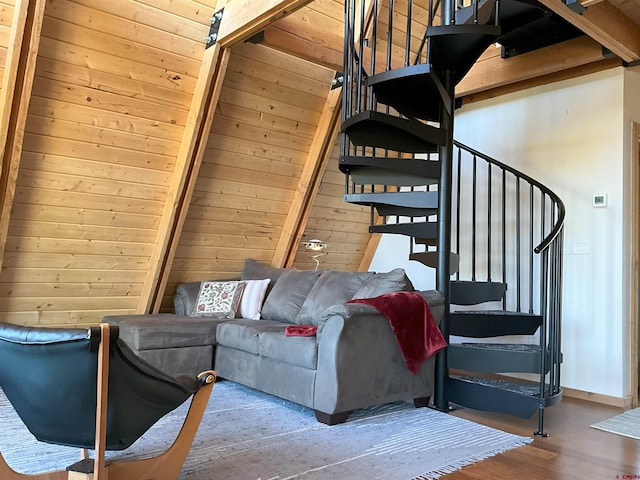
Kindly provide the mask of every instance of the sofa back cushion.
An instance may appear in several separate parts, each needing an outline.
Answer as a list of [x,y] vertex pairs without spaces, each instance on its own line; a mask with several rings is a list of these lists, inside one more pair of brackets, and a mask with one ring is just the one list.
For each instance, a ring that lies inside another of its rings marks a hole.
[[265,301],[262,311],[262,318],[291,324],[295,323],[296,318],[299,311],[312,288],[322,273],[321,271],[307,271],[291,269],[286,271],[282,272]]
[[373,272],[342,272],[330,270],[324,271],[309,293],[300,310],[295,320],[296,324],[305,324],[318,325],[322,313],[330,306],[336,304],[340,304],[352,299],[353,295],[374,275]]
[[415,291],[414,286],[406,274],[404,269],[397,268],[389,272],[383,273],[378,273],[374,275],[361,287],[356,291],[352,298],[354,299],[365,298],[373,298],[385,294],[400,291]]
[[241,280],[257,280],[270,279],[266,293],[267,297],[276,284],[280,276],[285,272],[292,269],[271,267],[261,263],[253,259],[246,259],[244,265]]

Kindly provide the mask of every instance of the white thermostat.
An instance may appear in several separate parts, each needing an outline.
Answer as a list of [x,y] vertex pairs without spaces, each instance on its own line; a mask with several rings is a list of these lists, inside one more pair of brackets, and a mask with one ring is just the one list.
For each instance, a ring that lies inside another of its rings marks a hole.
[[593,197],[593,206],[596,207],[606,207],[607,205],[607,196],[606,192],[601,194],[595,194]]

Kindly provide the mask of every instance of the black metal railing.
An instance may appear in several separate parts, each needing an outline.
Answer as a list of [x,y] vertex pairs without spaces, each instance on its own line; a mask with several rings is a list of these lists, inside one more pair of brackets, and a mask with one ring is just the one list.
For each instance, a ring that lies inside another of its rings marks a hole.
[[456,164],[454,169],[455,187],[453,194],[454,221],[452,227],[452,245],[460,256],[460,266],[455,279],[506,283],[507,291],[501,307],[505,310],[542,315],[543,323],[538,332],[538,341],[542,352],[549,353],[541,356],[540,372],[549,372],[547,376],[542,375],[540,387],[542,398],[560,393],[562,278],[565,207],[560,198],[546,186],[526,174],[458,142],[455,142]]

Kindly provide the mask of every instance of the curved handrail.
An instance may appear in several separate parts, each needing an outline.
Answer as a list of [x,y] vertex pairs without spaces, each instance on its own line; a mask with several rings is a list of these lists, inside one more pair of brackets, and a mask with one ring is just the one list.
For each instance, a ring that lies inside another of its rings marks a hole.
[[481,158],[487,162],[511,173],[518,178],[524,180],[530,184],[536,186],[542,192],[550,197],[558,207],[558,216],[555,224],[548,235],[542,241],[542,242],[533,249],[536,255],[547,249],[549,246],[559,234],[564,225],[565,215],[566,210],[563,202],[560,197],[542,183],[523,173],[510,166],[505,164],[462,143],[454,140],[455,146],[472,154],[477,157]]

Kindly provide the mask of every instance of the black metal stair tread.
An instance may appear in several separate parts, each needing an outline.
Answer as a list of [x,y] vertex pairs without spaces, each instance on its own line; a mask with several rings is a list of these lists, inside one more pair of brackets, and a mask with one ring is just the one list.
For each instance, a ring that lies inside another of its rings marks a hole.
[[439,146],[445,143],[445,130],[414,120],[407,119],[375,111],[368,110],[350,117],[342,125],[342,131],[346,132],[350,139],[355,145],[382,148],[400,152],[415,153],[432,153],[438,151]]
[[373,205],[380,204],[414,208],[420,208],[437,209],[438,203],[438,191],[409,191],[405,192],[389,192],[367,193],[347,194],[343,196],[346,202],[363,205]]
[[437,71],[442,71],[450,69],[454,71],[454,83],[457,84],[468,72],[483,52],[498,39],[501,33],[501,27],[494,25],[463,24],[461,25],[449,25],[430,27],[426,30],[430,45],[430,56],[431,68]]
[[473,305],[488,302],[502,301],[507,290],[507,286],[505,282],[484,281],[480,282],[476,281],[452,281],[450,288],[450,300],[451,304],[462,305]]
[[434,191],[410,191],[408,192],[365,193],[349,194],[345,194],[343,198],[345,202],[361,205],[366,205],[373,206],[381,216],[429,217],[438,214],[438,193]]
[[[539,374],[542,370],[540,350],[539,345],[521,344],[466,343],[450,343],[447,353],[449,368],[467,371],[487,373],[530,373]],[[545,365],[547,371],[549,366]]]
[[506,413],[524,418],[529,418],[540,408],[541,404],[545,407],[557,404],[562,399],[562,390],[551,392],[548,386],[544,390],[544,397],[540,398],[540,384],[515,380],[505,380],[482,377],[464,376],[452,376],[446,379],[446,387],[448,398],[452,403],[480,410]]
[[485,350],[489,350],[527,352],[536,353],[540,352],[540,346],[533,344],[511,343],[494,343],[472,342],[463,342],[459,343],[451,344],[450,347],[456,346],[473,349]]
[[410,223],[387,224],[370,226],[369,229],[370,233],[384,233],[397,234],[409,236],[413,236],[432,237],[436,235],[438,226],[436,222],[416,222]]
[[[540,384],[527,381],[519,381],[516,379],[501,379],[476,376],[463,375],[461,376],[452,376],[452,378],[467,382],[511,392],[521,395],[528,396],[538,397],[540,393]],[[549,385],[545,385],[545,392],[549,393]]]
[[392,107],[405,116],[439,122],[441,117],[441,103],[451,101],[438,76],[431,70],[431,66],[427,62],[402,68],[386,71],[369,77],[367,83],[372,88],[378,102]]
[[450,335],[477,338],[481,338],[496,337],[508,335],[533,335],[542,323],[542,316],[523,312],[515,312],[503,310],[488,310],[468,311],[452,311],[450,317]]
[[[438,268],[438,251],[428,251],[426,252],[414,252],[410,254],[409,259],[415,261],[419,262],[426,266],[433,268]],[[450,252],[450,274],[452,275],[458,272],[459,269],[460,257],[457,253]]]
[[522,53],[570,39],[582,34],[581,31],[537,1],[531,0],[502,0],[499,6],[499,22],[502,28],[501,36],[497,40],[510,55]]
[[340,170],[344,173],[348,173],[355,168],[375,168],[423,179],[435,179],[439,178],[440,172],[440,162],[436,160],[412,159],[413,158],[406,159],[395,157],[378,157],[356,156],[341,156],[339,166]]

